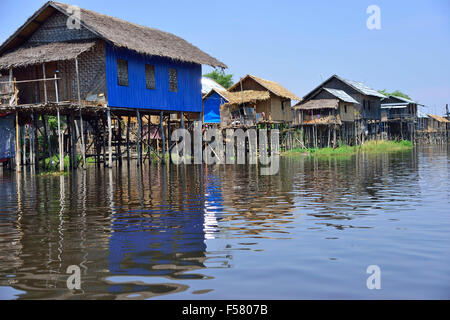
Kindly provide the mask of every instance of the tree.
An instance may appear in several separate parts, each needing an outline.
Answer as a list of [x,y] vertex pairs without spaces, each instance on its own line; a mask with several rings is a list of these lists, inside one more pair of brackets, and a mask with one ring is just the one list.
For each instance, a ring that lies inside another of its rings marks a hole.
[[391,95],[404,98],[411,100],[411,99],[408,95],[404,93],[399,90],[395,90],[394,92],[390,93],[385,90],[387,89],[382,89],[384,90],[378,90],[378,92],[386,96],[390,96]]
[[202,76],[210,78],[212,79],[227,89],[232,86],[233,83],[232,74],[225,74],[224,70],[217,70],[217,69],[213,71]]

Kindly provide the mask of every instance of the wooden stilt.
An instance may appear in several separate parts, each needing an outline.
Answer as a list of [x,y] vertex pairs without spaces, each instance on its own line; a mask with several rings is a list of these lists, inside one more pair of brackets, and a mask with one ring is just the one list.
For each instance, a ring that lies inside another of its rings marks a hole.
[[117,147],[117,151],[116,151],[119,163],[119,166],[122,166],[122,149],[121,151],[122,143],[122,118],[120,117],[118,117],[118,136]]
[[141,165],[142,157],[141,145],[142,131],[142,121],[140,113],[138,109],[136,110],[137,116],[138,128],[137,139],[136,144],[137,142],[137,155],[138,159],[137,164],[139,166]]
[[26,164],[26,138],[25,133],[26,127],[24,124],[21,128],[21,143],[22,141],[21,148],[21,153],[22,161],[21,159],[22,166],[25,166]]
[[86,150],[84,140],[84,130],[82,114],[82,110],[81,95],[80,90],[79,75],[78,60],[79,59],[75,58],[75,64],[77,83],[77,87],[78,103],[79,107],[80,127],[80,146],[83,164],[83,169],[86,169],[86,154],[85,156]]
[[129,163],[130,159],[130,130],[131,122],[130,124],[131,119],[132,118],[128,116],[127,119],[127,130],[126,134],[127,152],[127,160]]
[[110,168],[112,168],[112,130],[111,115],[109,107],[107,110],[107,117],[108,135],[108,162],[107,166]]
[[19,174],[21,171],[21,160],[19,134],[19,114],[17,110],[15,113],[15,127],[16,131],[15,138],[15,160],[16,170]]
[[[51,167],[52,163],[51,141],[51,140],[47,126],[47,123],[46,118],[43,114],[41,117],[41,120],[43,125],[44,137],[45,135],[43,143],[47,146],[47,152],[49,159],[49,167]],[[44,156],[43,157],[43,167],[44,171],[46,169],[45,158],[45,152],[43,152]],[[42,149],[45,150],[45,149],[46,148]]]
[[58,131],[58,135],[59,155],[59,171],[64,171],[64,141],[61,129],[60,113],[59,106],[57,109],[57,119]]
[[168,116],[167,133],[167,150],[169,154],[169,161],[172,162],[172,156],[170,148],[171,129],[171,122],[170,120],[171,116],[169,112]]
[[151,115],[148,115],[147,126],[147,149],[148,153],[149,165],[152,161],[151,160],[151,125]]
[[78,163],[76,145],[77,140],[76,135],[76,126],[73,113],[68,116],[69,117],[68,121],[70,128],[70,149],[71,167],[72,169],[76,169],[78,167]]
[[[181,114],[180,125],[182,129],[185,129],[184,117],[184,113],[182,111]],[[183,141],[182,139],[183,147],[183,164],[184,162],[184,156],[186,152],[186,150],[185,137],[183,133]],[[177,155],[178,157],[178,154]]]
[[38,120],[37,122],[38,116],[35,114],[33,114],[33,141],[34,161],[34,165],[37,172],[39,169],[39,148],[38,129]]
[[162,164],[165,164],[165,155],[166,151],[165,140],[165,135],[163,121],[164,123],[163,114],[164,116],[163,111],[160,111],[160,130],[161,136],[162,154],[162,161],[161,159]]

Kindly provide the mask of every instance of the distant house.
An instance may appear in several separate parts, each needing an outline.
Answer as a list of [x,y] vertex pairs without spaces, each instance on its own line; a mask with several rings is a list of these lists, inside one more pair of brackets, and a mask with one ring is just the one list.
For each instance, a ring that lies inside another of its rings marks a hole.
[[227,90],[233,94],[231,100],[226,104],[222,106],[221,113],[221,122],[223,126],[235,124],[246,125],[254,125],[258,123],[291,124],[293,120],[293,116],[291,104],[291,100],[301,100],[298,97],[279,84],[275,82],[263,79],[253,75],[247,75]]
[[447,129],[447,125],[450,121],[448,120],[444,117],[437,115],[431,114],[427,114],[428,118],[429,116],[427,131],[433,133],[445,133]]
[[327,88],[322,87],[294,106],[295,117],[294,124],[304,127],[305,144],[311,146],[329,146],[332,140],[336,144],[337,135],[341,135],[340,139],[350,144],[354,136],[353,125],[357,117],[355,112],[359,107],[359,103],[343,90]]
[[202,77],[201,83],[202,81],[203,111],[203,119],[204,123],[216,124],[220,124],[220,106],[229,101],[224,98],[224,92],[226,92],[226,89],[218,83],[212,79],[207,77]]
[[[352,127],[344,126],[343,129],[346,132],[342,136],[354,136],[359,142],[363,141],[365,136],[369,134],[375,135],[376,131],[375,130],[381,119],[381,100],[387,97],[361,82],[345,79],[335,75],[333,75],[303,97],[303,101],[307,101],[316,96],[325,88],[339,90],[345,93],[357,102],[353,104],[353,112],[347,114],[347,119],[353,118],[354,123]],[[321,94],[331,94],[330,92]]]
[[414,134],[415,126],[414,124],[417,116],[417,108],[418,104],[415,101],[401,97],[391,95],[381,101],[381,120],[388,137],[392,137],[402,139],[412,139]]
[[[104,105],[111,108],[121,108],[142,109],[152,112],[158,111],[191,112],[201,113],[202,109],[201,80],[202,64],[225,68],[224,64],[181,38],[166,32],[128,22],[91,11],[56,2],[47,2],[9,38],[0,46],[0,69],[5,74],[11,73],[18,81],[54,77],[57,73],[59,101],[77,101],[79,79],[81,99],[85,105],[91,103]],[[39,82],[18,84],[19,94],[19,104],[39,104],[56,101],[54,82]],[[74,21],[79,25],[69,29],[68,25],[75,9],[80,11],[80,21]]]
[[203,96],[203,114],[204,112],[203,119],[204,123],[211,123],[220,124],[220,109],[222,105],[229,102],[229,92],[223,89],[212,88],[207,94]]

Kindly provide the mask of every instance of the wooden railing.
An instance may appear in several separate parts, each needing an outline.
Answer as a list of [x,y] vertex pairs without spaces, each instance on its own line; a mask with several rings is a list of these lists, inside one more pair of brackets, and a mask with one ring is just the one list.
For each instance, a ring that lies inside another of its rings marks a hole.
[[[11,107],[18,106],[19,104],[19,97],[18,99],[19,91],[18,84],[25,84],[31,83],[42,82],[44,89],[44,101],[41,102],[45,103],[52,102],[59,103],[58,85],[57,81],[61,79],[57,77],[56,73],[53,78],[47,78],[27,80],[16,80],[16,78],[8,81],[0,81],[0,104],[6,104]],[[54,81],[55,101],[49,101],[48,97],[47,84],[48,81]]]

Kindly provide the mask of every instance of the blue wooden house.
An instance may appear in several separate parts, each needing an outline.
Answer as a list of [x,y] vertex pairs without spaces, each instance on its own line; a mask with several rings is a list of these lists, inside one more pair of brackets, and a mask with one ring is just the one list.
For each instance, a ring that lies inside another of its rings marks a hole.
[[[70,147],[71,166],[77,166],[75,143],[79,143],[84,165],[86,164],[85,155],[89,151],[84,142],[87,128],[93,133],[96,156],[99,164],[102,146],[108,138],[108,162],[111,167],[113,156],[112,139],[117,146],[115,151],[116,159],[122,160],[121,147],[122,135],[120,122],[123,116],[136,118],[138,125],[136,148],[140,160],[143,140],[142,115],[147,116],[147,124],[152,123],[151,115],[159,115],[162,139],[171,135],[171,119],[180,120],[180,126],[184,126],[184,120],[198,120],[202,111],[202,64],[226,69],[224,64],[178,36],[159,30],[139,25],[67,4],[49,1],[45,4],[22,25],[19,29],[0,46],[0,78],[16,79],[15,91],[11,89],[10,94],[0,100],[0,111],[13,108],[22,124],[45,115],[60,113],[67,116],[69,139],[63,144]],[[76,120],[81,122],[80,130],[76,129]],[[165,151],[164,142],[156,146],[162,145],[163,159]],[[127,154],[129,159],[129,143],[127,135]],[[60,138],[59,149],[64,148]],[[32,127],[37,131],[39,123]]]
[[[0,73],[6,74],[11,73],[19,81],[58,75],[58,101],[78,101],[78,88],[83,104],[99,104],[113,108],[123,108],[143,109],[149,111],[202,112],[201,76],[203,64],[226,69],[226,65],[207,54],[183,39],[167,32],[143,26],[66,4],[50,1],[43,6],[0,46]],[[52,102],[56,100],[55,87],[52,82],[44,83],[33,84],[25,83],[19,85],[19,104],[40,104],[46,100]]]

